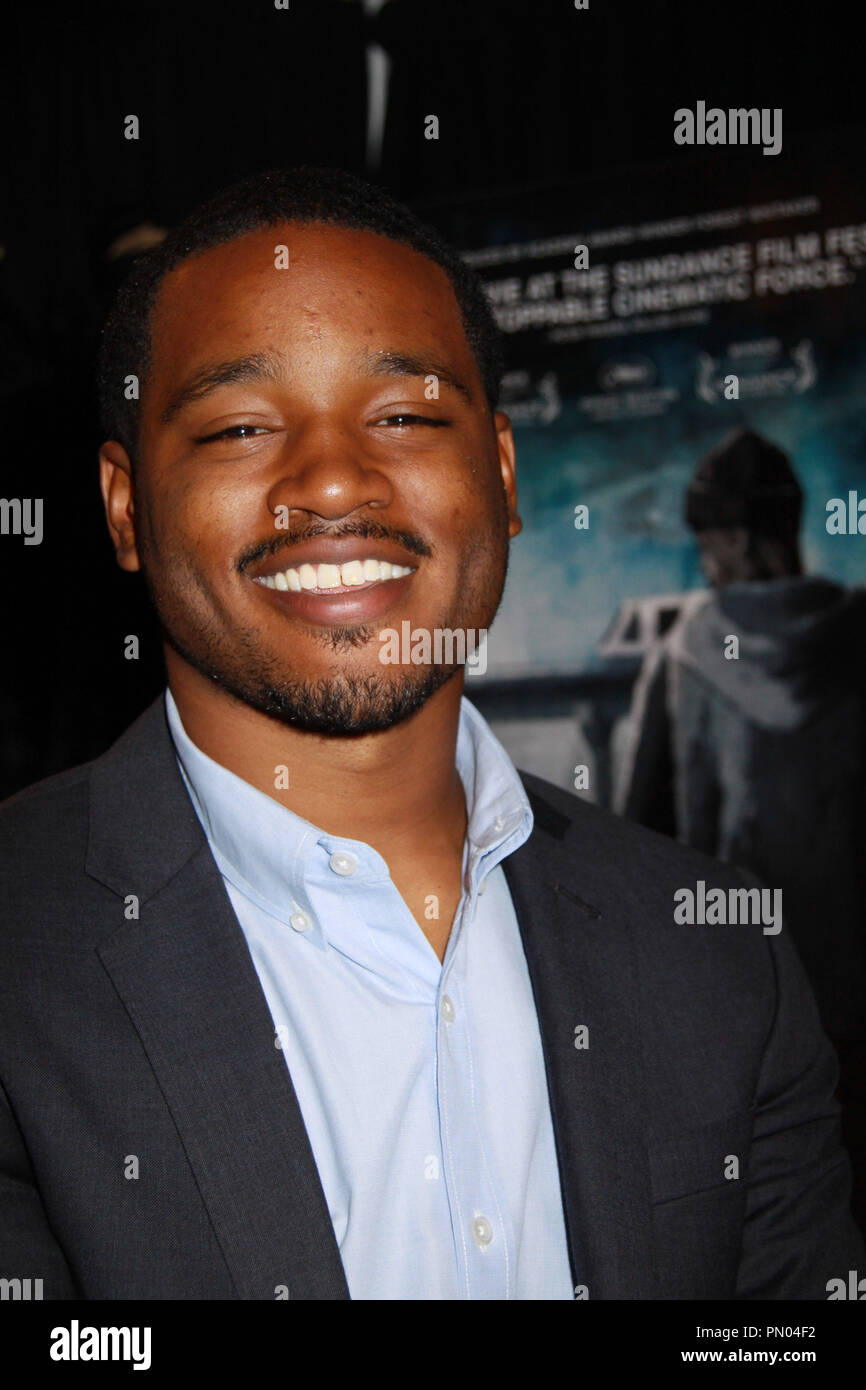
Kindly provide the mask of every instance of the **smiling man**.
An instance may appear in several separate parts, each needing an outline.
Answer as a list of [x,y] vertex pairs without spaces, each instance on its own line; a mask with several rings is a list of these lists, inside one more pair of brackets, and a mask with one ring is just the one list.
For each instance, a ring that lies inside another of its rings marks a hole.
[[383,632],[484,632],[501,601],[510,538],[518,534],[512,430],[497,406],[498,338],[482,289],[454,251],[380,191],[334,171],[301,170],[258,177],[215,199],[138,263],[105,328],[101,381],[106,440],[100,455],[102,494],[119,565],[143,573],[161,623],[169,688],[105,755],[14,797],[2,807],[4,964],[0,1021],[0,1275],[43,1279],[46,1298],[315,1299],[819,1298],[865,1256],[848,1211],[849,1177],[832,1096],[836,1066],[788,939],[748,926],[684,928],[674,921],[675,893],[699,879],[728,891],[743,876],[518,773],[463,693],[464,669],[453,661],[382,662]]
[[[212,759],[317,827],[370,844],[381,855],[399,892],[442,959],[460,894],[467,811],[454,757],[462,692],[452,666],[386,666],[379,634],[402,619],[421,631],[484,630],[492,621],[504,583],[508,537],[516,532],[513,441],[506,417],[493,420],[481,372],[496,373],[495,339],[478,292],[462,271],[467,314],[486,355],[476,363],[446,271],[413,248],[353,226],[298,223],[282,228],[262,227],[185,259],[167,276],[154,308],[150,332],[161,347],[143,381],[139,430],[112,415],[112,400],[123,401],[124,318],[109,330],[103,387],[108,421],[123,438],[105,444],[100,465],[108,519],[121,567],[142,568],[165,633],[169,688],[186,734]],[[431,894],[439,901],[438,918],[423,909]],[[423,708],[425,732],[407,718]],[[289,787],[277,790],[281,766]]]

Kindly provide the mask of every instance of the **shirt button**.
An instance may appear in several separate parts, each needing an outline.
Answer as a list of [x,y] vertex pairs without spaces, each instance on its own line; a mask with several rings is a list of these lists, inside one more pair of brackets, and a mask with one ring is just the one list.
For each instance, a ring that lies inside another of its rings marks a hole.
[[501,816],[497,816],[493,823],[493,828],[497,833],[502,831],[505,823]]
[[348,852],[339,851],[331,855],[329,860],[329,864],[332,871],[341,876],[353,876],[358,867],[358,861],[356,857]]
[[305,932],[311,930],[313,926],[313,922],[309,915],[302,911],[297,911],[291,915],[289,920],[292,927],[299,932]]
[[473,1239],[480,1249],[486,1249],[490,1244],[493,1238],[493,1229],[490,1222],[482,1216],[477,1216],[472,1223],[472,1233]]
[[452,1023],[457,1015],[452,1001],[449,996],[443,995],[441,1003],[441,1008],[442,1016],[447,1023]]

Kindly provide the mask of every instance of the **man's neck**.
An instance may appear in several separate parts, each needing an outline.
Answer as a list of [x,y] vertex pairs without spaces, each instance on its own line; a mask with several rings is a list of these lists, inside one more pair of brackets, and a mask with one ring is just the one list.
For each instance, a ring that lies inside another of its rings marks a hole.
[[379,733],[346,737],[324,736],[305,732],[264,714],[213,685],[190,668],[169,659],[169,685],[183,725],[190,739],[210,758],[328,834],[368,842],[392,867],[419,858],[461,857],[466,827],[465,799],[455,763],[463,675],[459,671],[434,694],[416,714]]

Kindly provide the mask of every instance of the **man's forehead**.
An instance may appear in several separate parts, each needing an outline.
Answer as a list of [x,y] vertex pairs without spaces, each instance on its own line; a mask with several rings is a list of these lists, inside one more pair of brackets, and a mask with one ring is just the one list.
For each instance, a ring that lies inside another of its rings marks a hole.
[[259,229],[188,258],[166,276],[156,302],[152,323],[155,358],[170,358],[172,374],[183,361],[211,355],[217,341],[241,352],[254,348],[254,336],[266,326],[270,342],[281,340],[280,328],[291,328],[294,334],[327,325],[332,333],[374,341],[384,334],[389,342],[424,338],[462,359],[472,359],[457,301],[445,270],[419,253],[376,233],[314,223],[286,223]]
[[409,293],[414,300],[429,300],[431,308],[454,296],[450,281],[443,268],[413,248],[371,231],[322,224],[290,222],[259,228],[190,256],[164,278],[157,306],[164,309],[171,300],[195,298],[206,285],[208,293],[226,297],[254,286],[261,291],[289,297],[302,284],[305,291],[352,288],[357,299],[374,293],[398,299]]

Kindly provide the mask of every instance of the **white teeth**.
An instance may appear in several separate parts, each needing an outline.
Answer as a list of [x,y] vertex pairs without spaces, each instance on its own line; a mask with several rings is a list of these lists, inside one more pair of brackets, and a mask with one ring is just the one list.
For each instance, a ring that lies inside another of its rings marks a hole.
[[303,563],[299,568],[288,568],[284,571],[261,577],[258,581],[268,588],[296,592],[303,590],[325,590],[341,587],[352,587],[368,583],[396,579],[413,573],[413,569],[373,559],[347,561],[343,565]]
[[360,560],[354,560],[343,564],[340,568],[341,581],[344,586],[350,586],[359,585],[364,582],[364,566]]
[[329,564],[321,564],[317,566],[317,587],[320,589],[327,589],[339,587],[341,583],[340,566]]

